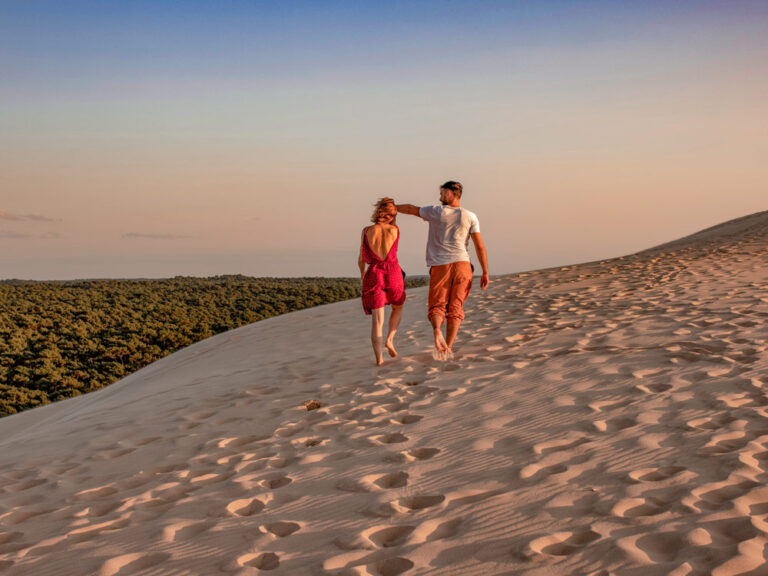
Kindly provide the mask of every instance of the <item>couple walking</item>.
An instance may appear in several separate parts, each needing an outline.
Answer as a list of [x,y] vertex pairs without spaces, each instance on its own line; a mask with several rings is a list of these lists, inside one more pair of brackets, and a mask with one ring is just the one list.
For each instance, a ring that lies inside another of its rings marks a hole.
[[[481,289],[485,290],[489,282],[489,276],[485,246],[481,238],[479,222],[476,215],[460,206],[463,187],[459,182],[450,181],[440,186],[440,205],[420,207],[409,204],[396,204],[392,198],[383,198],[376,205],[372,218],[373,225],[363,228],[360,254],[358,262],[362,278],[362,300],[365,313],[372,315],[372,333],[371,338],[377,365],[383,364],[383,344],[392,358],[397,355],[394,340],[402,315],[402,310],[405,300],[405,274],[398,263],[397,254],[400,232],[396,224],[397,213],[418,216],[429,223],[426,258],[430,271],[428,306],[428,317],[433,328],[436,359],[448,359],[452,357],[452,347],[464,316],[463,305],[471,290],[473,270],[467,248],[471,237],[482,269]],[[392,306],[386,341],[383,342],[384,311],[386,303]],[[445,337],[442,330],[444,322],[446,326]]]

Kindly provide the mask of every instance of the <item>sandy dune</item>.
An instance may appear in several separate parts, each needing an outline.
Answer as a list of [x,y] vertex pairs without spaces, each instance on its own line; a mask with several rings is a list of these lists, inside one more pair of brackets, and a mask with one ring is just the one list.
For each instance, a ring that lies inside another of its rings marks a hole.
[[[442,364],[431,359],[424,289],[411,291],[400,337],[400,358],[375,369],[366,336],[369,326],[358,301],[329,305],[257,323],[193,345],[100,392],[0,420],[0,573],[15,575],[179,576],[228,574],[349,575],[449,574],[476,575],[768,575],[768,355],[768,213],[761,213],[625,258],[498,278],[486,293],[473,292],[455,361]],[[316,399],[323,407],[308,412],[303,402]]]

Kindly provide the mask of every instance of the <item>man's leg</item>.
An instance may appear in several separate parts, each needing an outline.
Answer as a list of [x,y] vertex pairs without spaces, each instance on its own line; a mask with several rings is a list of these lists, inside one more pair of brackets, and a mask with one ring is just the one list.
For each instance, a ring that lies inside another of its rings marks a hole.
[[384,320],[384,308],[371,309],[372,324],[371,341],[376,359],[376,364],[379,365],[383,364],[382,345],[382,335]]
[[455,341],[462,321],[464,317],[463,305],[470,292],[472,284],[472,271],[470,263],[466,262],[460,262],[453,265],[452,274],[452,280],[447,317],[446,343],[449,349],[451,349]]
[[455,340],[459,330],[461,323],[461,319],[452,318],[447,319],[446,338],[446,344],[449,349],[452,349]]
[[430,273],[430,282],[428,302],[428,317],[433,328],[433,332],[436,350],[440,353],[448,352],[448,347],[442,333],[442,326],[444,322],[446,311],[446,307],[449,301],[450,283],[450,265],[431,266]]
[[403,306],[392,305],[392,310],[390,315],[387,338],[385,345],[389,354],[393,358],[397,356],[397,352],[394,346],[394,338],[399,326],[402,316]]
[[433,333],[436,351],[443,353],[448,351],[448,346],[443,336],[442,331],[443,317],[435,315],[429,318],[433,328]]

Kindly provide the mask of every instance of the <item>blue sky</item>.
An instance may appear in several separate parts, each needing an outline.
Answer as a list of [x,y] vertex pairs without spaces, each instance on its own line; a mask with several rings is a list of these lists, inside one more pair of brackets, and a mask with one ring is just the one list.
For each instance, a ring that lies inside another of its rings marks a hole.
[[[659,243],[721,221],[765,208],[768,81],[763,74],[768,35],[768,4],[753,2],[456,2],[5,2],[0,8],[0,277],[50,278],[235,273],[262,275],[355,275],[356,244],[372,203],[383,194],[418,205],[436,202],[438,183],[456,178],[466,185],[465,205],[479,214],[494,274],[619,255]],[[423,273],[424,225],[403,217],[402,259],[411,273]]]

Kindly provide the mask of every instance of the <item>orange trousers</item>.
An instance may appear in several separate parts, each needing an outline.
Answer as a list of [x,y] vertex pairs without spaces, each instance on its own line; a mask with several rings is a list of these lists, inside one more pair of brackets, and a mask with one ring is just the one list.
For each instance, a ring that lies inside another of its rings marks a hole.
[[449,319],[464,320],[463,305],[470,292],[472,284],[472,268],[470,262],[465,261],[430,267],[430,280],[428,302],[428,319],[438,316]]

